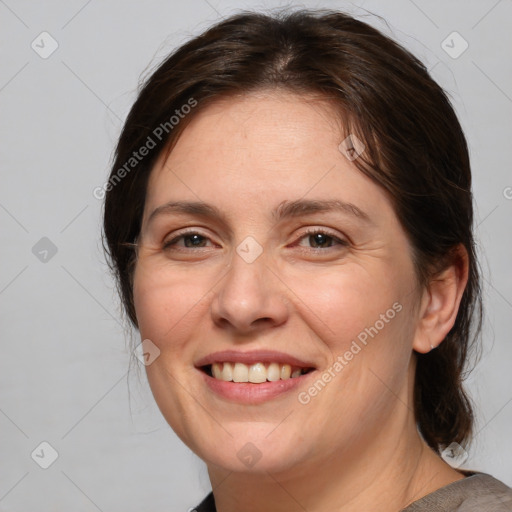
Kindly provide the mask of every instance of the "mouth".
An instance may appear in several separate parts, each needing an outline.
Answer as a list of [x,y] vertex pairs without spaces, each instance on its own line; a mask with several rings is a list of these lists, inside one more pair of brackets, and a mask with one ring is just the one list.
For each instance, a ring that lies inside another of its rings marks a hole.
[[317,369],[312,363],[284,353],[272,351],[261,351],[243,352],[230,350],[212,354],[201,359],[195,363],[195,367],[202,375],[207,388],[217,396],[227,401],[248,404],[259,404],[290,392],[295,388],[304,384]]

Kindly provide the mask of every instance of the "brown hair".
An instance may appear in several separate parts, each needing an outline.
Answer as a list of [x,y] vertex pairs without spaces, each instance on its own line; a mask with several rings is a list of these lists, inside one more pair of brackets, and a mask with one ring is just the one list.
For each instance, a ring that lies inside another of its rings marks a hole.
[[469,441],[473,425],[472,408],[462,386],[463,375],[470,345],[477,339],[482,324],[482,305],[479,274],[473,236],[473,214],[470,165],[466,140],[445,92],[432,80],[423,64],[405,49],[372,27],[345,14],[329,10],[300,10],[269,15],[245,11],[220,22],[174,51],[144,83],[124,125],[117,147],[111,174],[105,188],[104,245],[128,318],[137,327],[133,298],[132,279],[136,255],[133,248],[140,230],[149,174],[163,148],[171,149],[189,121],[210,103],[223,97],[277,87],[302,95],[314,93],[335,103],[343,114],[341,121],[347,133],[355,134],[366,146],[364,154],[354,161],[357,167],[387,191],[413,249],[413,258],[419,282],[423,287],[452,260],[454,248],[462,244],[469,255],[469,277],[454,325],[439,348],[417,357],[414,405],[418,427],[426,442],[437,451],[454,441],[464,445]]

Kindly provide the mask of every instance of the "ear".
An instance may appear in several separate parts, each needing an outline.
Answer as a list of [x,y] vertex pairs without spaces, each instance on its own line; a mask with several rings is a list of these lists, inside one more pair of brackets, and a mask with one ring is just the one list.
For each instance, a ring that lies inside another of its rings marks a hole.
[[464,246],[460,243],[453,251],[452,264],[434,276],[422,294],[413,346],[414,350],[421,353],[426,353],[439,346],[455,323],[461,299],[468,280],[468,255]]

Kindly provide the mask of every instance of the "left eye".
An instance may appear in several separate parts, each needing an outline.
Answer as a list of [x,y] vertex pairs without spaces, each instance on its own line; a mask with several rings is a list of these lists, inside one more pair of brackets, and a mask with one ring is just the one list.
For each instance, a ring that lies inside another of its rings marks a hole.
[[[323,231],[311,231],[303,235],[299,240],[301,241],[305,241],[310,244],[310,248],[317,249],[329,248],[335,245],[340,245],[344,246],[348,245],[346,241],[340,239],[335,236]],[[297,245],[302,246],[302,242]]]

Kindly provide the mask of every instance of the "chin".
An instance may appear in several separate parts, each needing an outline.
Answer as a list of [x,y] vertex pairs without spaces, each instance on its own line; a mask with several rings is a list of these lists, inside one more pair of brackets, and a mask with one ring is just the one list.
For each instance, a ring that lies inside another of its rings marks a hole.
[[263,434],[261,426],[255,425],[252,429],[250,424],[239,424],[238,429],[228,427],[232,437],[224,432],[217,437],[213,436],[203,437],[195,443],[190,439],[185,441],[198,456],[208,464],[220,467],[230,472],[255,474],[266,473],[274,474],[288,471],[299,464],[306,456],[304,446],[298,443],[298,437],[282,431],[287,435],[268,434],[268,428]]

